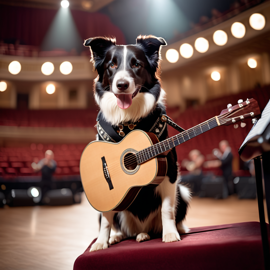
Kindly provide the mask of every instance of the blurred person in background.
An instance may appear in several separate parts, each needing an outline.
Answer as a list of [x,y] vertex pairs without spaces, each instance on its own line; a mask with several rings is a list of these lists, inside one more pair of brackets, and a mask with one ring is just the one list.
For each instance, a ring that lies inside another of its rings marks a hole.
[[195,149],[191,151],[190,150],[189,157],[190,161],[185,159],[182,162],[182,166],[186,168],[189,172],[190,173],[181,177],[181,184],[188,184],[192,188],[193,194],[194,195],[199,195],[199,194],[201,190],[201,184],[203,176],[202,170],[202,166],[204,162],[204,157],[199,150]]
[[42,176],[41,179],[42,198],[43,198],[46,192],[51,189],[51,185],[53,173],[55,172],[57,165],[56,161],[54,159],[54,154],[51,150],[47,150],[45,153],[45,157],[38,162],[33,162],[31,165],[34,171],[36,172],[41,171]]
[[233,159],[233,155],[230,147],[228,141],[224,140],[221,140],[219,144],[219,149],[213,149],[213,154],[219,159],[217,160],[209,161],[205,162],[204,166],[207,168],[213,168],[220,167],[221,168],[225,183],[225,185],[230,196],[233,192],[233,186],[232,182],[233,178],[233,170],[232,165]]

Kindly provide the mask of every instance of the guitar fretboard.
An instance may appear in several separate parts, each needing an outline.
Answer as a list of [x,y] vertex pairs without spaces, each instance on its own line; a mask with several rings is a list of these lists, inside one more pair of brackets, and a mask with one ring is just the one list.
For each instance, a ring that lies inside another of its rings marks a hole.
[[215,117],[212,118],[198,125],[180,133],[174,136],[160,142],[142,150],[137,153],[136,154],[137,164],[141,164],[177,146],[197,136],[218,126],[218,124]]

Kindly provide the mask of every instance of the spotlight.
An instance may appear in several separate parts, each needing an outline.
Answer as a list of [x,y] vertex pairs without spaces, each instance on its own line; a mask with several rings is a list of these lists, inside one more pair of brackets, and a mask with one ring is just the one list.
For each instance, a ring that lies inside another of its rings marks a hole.
[[251,58],[247,60],[249,61],[247,63],[249,67],[253,69],[257,67],[257,61],[255,59]]
[[179,52],[178,54],[177,50],[173,49],[169,49],[168,51],[167,49],[166,56],[167,60],[171,63],[174,63],[178,61],[179,57]]
[[265,18],[262,14],[256,13],[255,13],[250,16],[249,21],[251,27],[256,30],[262,30],[265,26]]
[[64,62],[60,65],[60,72],[65,75],[67,75],[71,73],[73,68],[72,64],[70,62],[66,61]]
[[221,77],[219,72],[217,71],[213,71],[211,74],[211,76],[212,80],[217,81],[219,81]]
[[7,83],[5,81],[1,81],[0,84],[0,92],[4,92],[7,88]]
[[236,22],[232,24],[231,29],[232,35],[236,38],[243,38],[245,34],[246,30],[244,25],[243,24],[239,22]]
[[68,8],[69,6],[69,1],[65,0],[61,1],[61,4],[62,8]]
[[216,44],[216,45],[221,46],[225,45],[226,44],[228,39],[227,35],[224,31],[220,30],[218,30],[214,33],[213,38],[213,39]]
[[42,65],[41,70],[44,75],[51,75],[53,73],[54,69],[54,65],[50,62],[46,62]]
[[21,64],[17,61],[12,61],[9,65],[8,69],[11,74],[16,75],[21,71]]
[[199,37],[201,38],[197,38],[194,45],[195,45],[196,50],[201,53],[205,53],[209,48],[209,44],[208,40],[205,39],[205,38]]
[[37,188],[34,187],[30,189],[30,192],[32,196],[36,198],[37,197],[39,196],[39,192]]
[[193,54],[193,47],[189,44],[185,43],[181,45],[180,48],[180,53],[182,56],[182,57],[186,58],[190,58]]
[[51,95],[52,94],[55,92],[55,88],[54,84],[49,84],[48,86],[47,84],[46,91],[47,93]]
[[28,196],[33,198],[33,200],[35,203],[39,203],[41,199],[41,189],[38,187],[30,187],[27,191]]

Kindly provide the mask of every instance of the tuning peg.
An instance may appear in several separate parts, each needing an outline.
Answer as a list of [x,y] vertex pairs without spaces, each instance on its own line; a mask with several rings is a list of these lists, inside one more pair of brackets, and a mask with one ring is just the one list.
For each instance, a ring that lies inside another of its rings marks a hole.
[[240,99],[238,100],[238,104],[243,103],[243,101],[244,100]]
[[227,104],[227,109],[231,108],[232,106],[232,104]]
[[250,102],[248,98],[246,100],[246,104],[249,104]]
[[252,119],[252,124],[256,124],[257,123],[257,119],[255,118]]
[[238,124],[234,124],[234,128],[237,129],[238,128]]
[[240,126],[243,128],[247,125],[245,124],[247,123],[241,122]]

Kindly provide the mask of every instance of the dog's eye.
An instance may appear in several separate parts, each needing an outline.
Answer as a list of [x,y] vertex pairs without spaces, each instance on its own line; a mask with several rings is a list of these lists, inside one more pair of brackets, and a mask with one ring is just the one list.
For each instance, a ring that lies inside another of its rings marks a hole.
[[133,64],[133,68],[139,68],[140,66],[141,65],[137,62]]
[[111,62],[109,66],[114,69],[118,67],[117,66],[115,63]]

